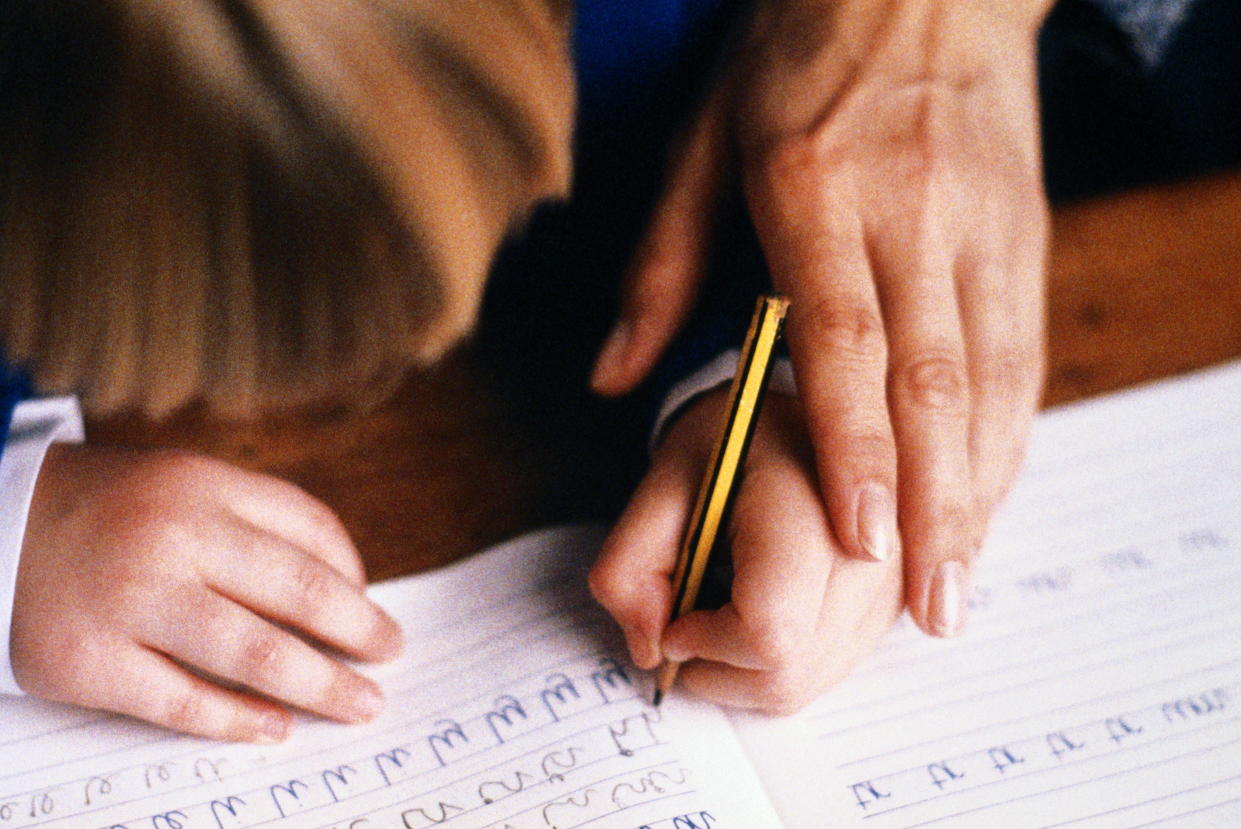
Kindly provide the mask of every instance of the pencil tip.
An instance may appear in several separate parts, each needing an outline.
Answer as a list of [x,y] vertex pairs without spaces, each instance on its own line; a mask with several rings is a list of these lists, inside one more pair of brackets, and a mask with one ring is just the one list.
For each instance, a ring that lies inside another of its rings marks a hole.
[[664,694],[662,690],[656,689],[654,693],[653,702],[654,707],[659,707],[662,701]]

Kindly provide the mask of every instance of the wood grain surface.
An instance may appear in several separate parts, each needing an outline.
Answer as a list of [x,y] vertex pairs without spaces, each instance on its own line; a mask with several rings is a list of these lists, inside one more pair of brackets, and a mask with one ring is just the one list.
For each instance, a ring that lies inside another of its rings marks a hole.
[[[90,440],[128,445],[178,447],[204,452],[292,480],[336,508],[353,535],[374,581],[439,565],[514,534],[553,522],[605,518],[620,506],[636,472],[637,447],[632,435],[615,437],[626,415],[591,400],[578,386],[528,369],[529,354],[509,344],[507,332],[485,323],[476,338],[435,368],[412,376],[392,402],[370,413],[318,412],[256,423],[218,423],[192,410],[160,425],[125,417],[87,424]],[[1048,405],[1055,405],[1241,356],[1241,174],[1123,194],[1056,210],[1049,279]]]

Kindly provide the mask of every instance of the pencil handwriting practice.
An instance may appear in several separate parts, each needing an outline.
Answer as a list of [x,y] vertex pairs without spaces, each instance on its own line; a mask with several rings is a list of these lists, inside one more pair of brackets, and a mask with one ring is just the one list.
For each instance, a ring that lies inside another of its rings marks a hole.
[[371,672],[388,693],[385,712],[371,725],[344,726],[303,718],[292,740],[275,747],[229,745],[183,737],[122,718],[28,699],[0,699],[0,829],[428,829],[816,829],[827,826],[1179,827],[1241,825],[1241,363],[1043,415],[1036,426],[1027,468],[991,530],[969,599],[971,628],[956,641],[935,640],[902,621],[854,674],[799,714],[782,720],[725,712],[674,691],[659,710],[649,706],[651,680],[628,665],[618,633],[585,592],[585,567],[601,539],[600,531],[581,527],[529,535],[445,570],[371,588],[406,629],[408,656]]
[[[531,558],[555,564],[543,548],[556,546],[545,537],[506,553],[511,558],[525,556],[481,591],[476,577],[469,585],[477,606],[465,608],[472,625],[446,615],[425,629],[410,625],[411,650],[421,651],[380,678],[388,690],[387,711],[375,724],[355,728],[305,721],[289,745],[272,748],[227,745],[182,738],[118,718],[19,701],[2,709],[5,738],[0,761],[0,827],[97,827],[101,829],[222,829],[283,825],[321,829],[421,829],[432,826],[559,829],[585,825],[712,827],[724,816],[755,807],[722,801],[677,744],[676,733],[638,690],[607,622],[582,593],[562,590],[555,571],[528,580]],[[440,575],[438,590],[387,602],[400,617],[405,607],[423,620],[448,591],[462,590],[462,576]],[[45,728],[22,733],[23,708],[40,709]],[[399,588],[379,588],[380,601]]]

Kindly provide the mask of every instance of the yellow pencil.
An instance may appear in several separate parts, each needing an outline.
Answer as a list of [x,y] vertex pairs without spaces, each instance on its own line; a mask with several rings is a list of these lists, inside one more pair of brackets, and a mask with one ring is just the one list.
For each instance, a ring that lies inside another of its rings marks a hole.
[[[681,547],[673,582],[676,586],[672,618],[676,619],[694,609],[710,554],[714,546],[720,526],[732,500],[770,373],[774,351],[788,307],[788,299],[767,295],[759,299],[730,390],[727,415],[699,491],[688,529]],[[654,703],[657,707],[674,683],[680,663],[665,661],[658,671]]]

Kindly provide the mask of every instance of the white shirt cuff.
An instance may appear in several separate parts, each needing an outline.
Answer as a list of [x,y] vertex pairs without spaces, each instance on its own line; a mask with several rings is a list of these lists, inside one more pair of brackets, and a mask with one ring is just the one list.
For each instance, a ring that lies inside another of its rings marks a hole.
[[[730,381],[736,373],[740,357],[740,349],[732,349],[721,354],[675,385],[665,398],[652,429],[650,445],[652,452],[662,437],[666,427],[676,414],[692,400],[717,386]],[[780,358],[773,363],[767,391],[796,396],[797,390],[791,363],[787,358]]]
[[54,442],[80,442],[84,440],[84,426],[77,400],[71,396],[24,401],[16,406],[0,460],[0,694],[22,695],[12,670],[10,650],[11,625],[18,566],[32,496],[47,448]]

